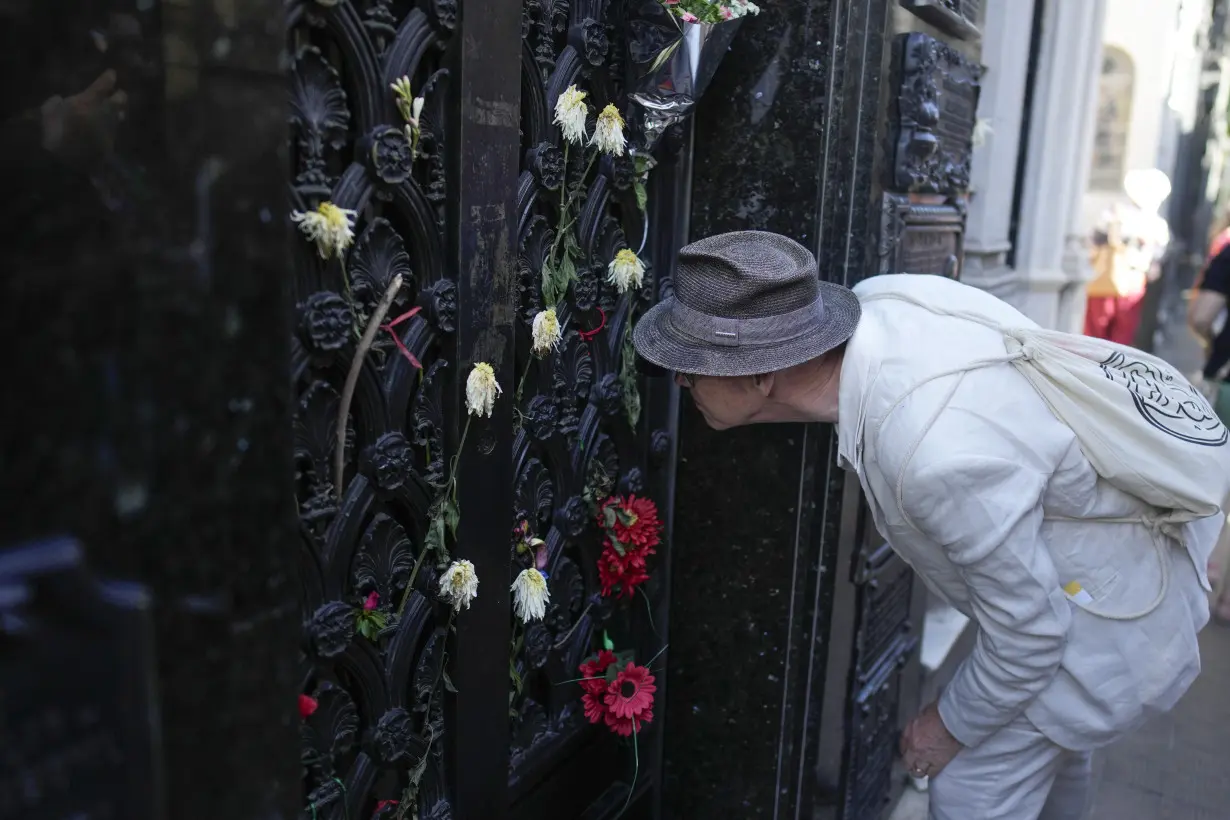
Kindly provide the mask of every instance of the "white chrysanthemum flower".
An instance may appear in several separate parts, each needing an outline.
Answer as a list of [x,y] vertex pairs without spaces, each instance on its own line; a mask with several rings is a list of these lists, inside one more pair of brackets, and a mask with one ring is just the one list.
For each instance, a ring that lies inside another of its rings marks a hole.
[[292,211],[291,220],[298,224],[301,231],[307,238],[316,242],[321,257],[327,259],[334,254],[341,256],[354,240],[354,221],[357,216],[357,211],[340,208],[328,201],[321,203],[315,211],[304,212]]
[[551,308],[540,312],[534,316],[532,327],[533,353],[538,356],[544,356],[557,347],[562,338],[562,329],[555,310]]
[[461,560],[453,562],[441,577],[440,582],[440,591],[442,598],[453,606],[456,611],[469,608],[471,602],[477,597],[479,580],[476,574],[474,566],[470,560]]
[[586,135],[586,121],[588,114],[588,109],[585,102],[586,92],[581,91],[574,85],[570,85],[558,98],[555,106],[554,117],[554,123],[560,127],[565,140],[572,143],[579,143],[583,141]]
[[483,361],[475,364],[467,379],[466,388],[466,405],[469,413],[488,417],[492,415],[495,399],[502,391],[497,381],[492,367]]
[[645,268],[638,256],[631,250],[626,248],[620,250],[609,265],[607,281],[615,286],[619,293],[623,294],[632,289],[641,287]]
[[542,573],[533,567],[521,571],[511,588],[514,596],[514,611],[518,618],[526,623],[535,620],[541,620],[545,615],[550,596],[546,580]]
[[618,109],[612,104],[608,104],[598,116],[595,132],[591,141],[591,145],[595,145],[599,150],[613,156],[620,156],[624,154],[626,141],[623,131],[624,121]]

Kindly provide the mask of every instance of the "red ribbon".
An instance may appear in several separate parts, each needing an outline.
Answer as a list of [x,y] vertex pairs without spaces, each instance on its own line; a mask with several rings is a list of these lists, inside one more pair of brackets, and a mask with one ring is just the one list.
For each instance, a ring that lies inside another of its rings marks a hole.
[[578,334],[581,339],[587,342],[591,340],[605,327],[607,319],[605,312],[600,307],[596,307],[601,317],[601,321],[598,327],[589,331],[578,331]]
[[417,306],[387,323],[381,325],[381,328],[387,331],[392,337],[398,349],[416,369],[422,369],[422,365],[405,345],[399,336],[394,330],[395,327],[411,318],[420,312],[421,308]]

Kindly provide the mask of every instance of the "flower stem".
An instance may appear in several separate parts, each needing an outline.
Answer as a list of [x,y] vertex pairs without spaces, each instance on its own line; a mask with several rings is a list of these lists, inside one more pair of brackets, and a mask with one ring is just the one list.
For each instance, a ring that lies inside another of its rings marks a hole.
[[562,643],[569,638],[589,612],[593,605],[593,601],[590,601],[571,627],[570,627],[568,631],[558,638],[556,640],[556,646]]
[[415,580],[429,550],[424,547],[421,551],[419,556],[413,568],[397,612],[398,620],[401,617],[407,602]]
[[370,319],[353,357],[339,406],[334,459],[335,492],[337,500],[341,500],[347,420],[363,361],[372,344],[381,324],[388,312],[396,295],[401,288],[403,280],[402,275],[398,274],[394,277]]

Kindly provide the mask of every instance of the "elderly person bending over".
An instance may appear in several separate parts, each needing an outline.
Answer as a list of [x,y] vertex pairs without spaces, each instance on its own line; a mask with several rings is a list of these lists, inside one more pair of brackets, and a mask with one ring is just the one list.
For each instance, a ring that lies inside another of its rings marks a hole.
[[[769,422],[837,422],[840,464],[857,474],[881,534],[933,591],[977,623],[977,644],[937,703],[926,706],[901,737],[904,760],[916,776],[930,776],[931,817],[937,820],[1074,820],[1086,814],[1091,752],[1174,705],[1201,669],[1196,635],[1209,619],[1204,566],[1220,526],[1217,515],[1189,522],[1177,539],[1143,523],[1153,510],[1096,473],[1071,427],[1059,420],[1030,381],[1005,360],[1005,335],[982,323],[931,311],[899,298],[874,298],[884,290],[905,291],[1012,327],[1037,328],[1025,316],[986,293],[937,276],[880,276],[861,282],[853,291],[820,280],[813,256],[797,243],[772,233],[744,232],[710,237],[681,250],[673,293],[638,322],[633,339],[641,357],[675,372],[712,428]],[[1195,410],[1149,421],[1176,437],[1226,437],[1210,410],[1198,402]],[[1120,442],[1130,458],[1133,441]]]

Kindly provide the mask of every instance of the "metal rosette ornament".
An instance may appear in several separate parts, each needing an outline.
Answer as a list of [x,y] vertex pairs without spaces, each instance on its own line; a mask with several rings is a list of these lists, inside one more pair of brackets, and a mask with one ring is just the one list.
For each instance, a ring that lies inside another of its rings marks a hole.
[[759,13],[755,3],[735,0],[723,3],[706,0],[633,0],[628,5],[626,18],[628,53],[627,67],[633,155],[648,158],[668,128],[685,119],[692,111],[709,83],[746,15]]

